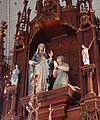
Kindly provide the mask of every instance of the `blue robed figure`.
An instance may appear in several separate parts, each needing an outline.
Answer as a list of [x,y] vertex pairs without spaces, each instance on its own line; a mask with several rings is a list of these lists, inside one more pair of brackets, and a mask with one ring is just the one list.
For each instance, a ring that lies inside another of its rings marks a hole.
[[[36,88],[36,93],[47,91],[48,91],[49,84],[48,81],[50,74],[52,74],[51,68],[50,66],[52,63],[53,52],[51,50],[50,52],[48,55],[46,54],[45,49],[45,45],[46,44],[43,43],[39,44],[36,52],[33,56],[31,60],[29,60],[29,74],[28,72],[29,80],[28,87],[28,91],[31,91],[32,84],[31,86],[32,79],[36,74],[38,78],[37,77]],[[49,55],[49,57],[47,56]]]
[[18,82],[20,71],[18,68],[18,65],[16,65],[14,70],[12,70],[11,81],[11,85],[17,85],[18,83]]

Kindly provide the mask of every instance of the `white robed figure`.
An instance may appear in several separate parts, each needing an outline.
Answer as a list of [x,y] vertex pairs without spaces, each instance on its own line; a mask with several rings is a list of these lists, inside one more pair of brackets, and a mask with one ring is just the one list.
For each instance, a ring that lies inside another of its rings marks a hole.
[[89,49],[84,45],[82,45],[83,50],[82,51],[82,60],[84,65],[89,65],[90,63],[89,52],[88,51]]
[[81,45],[82,49],[82,54],[81,52],[82,56],[82,60],[84,65],[89,65],[90,63],[89,53],[89,49],[90,49],[93,43],[94,39],[90,42],[90,43],[88,47],[87,47],[83,44]]
[[[51,73],[50,64],[52,63],[52,59],[53,53],[51,50],[50,53],[47,55],[45,51],[45,45],[46,44],[42,43],[40,44],[39,44],[36,52],[33,56],[31,60],[29,60],[29,84],[28,88],[30,88],[27,90],[31,91],[31,86],[32,88],[31,84],[33,75],[34,76],[37,75],[38,79],[37,77],[36,88],[36,93],[47,91],[48,91],[49,83],[47,82],[49,78],[49,76]],[[49,54],[49,58],[48,56]]]

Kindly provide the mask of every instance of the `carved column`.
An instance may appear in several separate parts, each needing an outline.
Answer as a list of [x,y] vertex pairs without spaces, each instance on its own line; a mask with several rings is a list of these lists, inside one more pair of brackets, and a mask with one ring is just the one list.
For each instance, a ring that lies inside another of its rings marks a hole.
[[72,7],[72,0],[65,0],[66,2],[66,6],[68,6],[68,8]]
[[37,0],[36,4],[37,16],[38,18],[39,16],[42,12],[43,5],[43,1],[41,0]]
[[60,2],[61,1],[57,0],[57,14],[60,19]]
[[92,0],[89,0],[89,8],[92,9]]
[[90,93],[94,93],[93,86],[93,74],[94,73],[90,72],[89,71],[87,83],[88,87],[87,85],[88,91],[87,91],[90,95]]
[[[16,106],[16,101],[18,89],[20,87],[13,85],[15,86],[8,86],[7,89],[9,95],[10,93],[11,97],[10,98],[11,102],[10,106],[10,110],[6,116],[6,118],[10,118],[14,117],[16,113],[16,108],[15,110]],[[9,100],[8,99],[8,101],[9,101]]]
[[40,102],[39,104],[36,91],[36,89],[37,75],[33,76],[33,78],[31,84],[31,92],[29,96],[30,96],[30,99],[28,105],[26,109],[27,109],[29,113],[28,120],[32,120],[30,119],[35,120],[39,120],[38,117],[38,111],[40,106]]
[[84,88],[86,92],[85,95],[85,97],[89,97],[94,96],[96,95],[93,88],[93,77],[95,70],[95,65],[93,64],[89,65],[83,66],[81,68],[83,77],[84,79],[83,78],[85,85],[84,83]]

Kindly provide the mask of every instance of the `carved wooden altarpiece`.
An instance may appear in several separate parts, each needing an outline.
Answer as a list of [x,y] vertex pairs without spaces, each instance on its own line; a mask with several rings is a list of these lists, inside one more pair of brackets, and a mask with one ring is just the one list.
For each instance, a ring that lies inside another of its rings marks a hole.
[[[36,5],[37,16],[31,21],[30,20],[31,9],[27,7],[28,1],[24,0],[24,8],[22,12],[18,11],[18,21],[16,26],[15,41],[13,55],[13,66],[18,65],[21,71],[21,74],[19,79],[18,86],[7,86],[7,93],[3,95],[2,119],[6,119],[11,120],[11,119],[18,120],[28,120],[30,113],[34,108],[35,106],[34,102],[29,104],[31,98],[28,94],[28,62],[32,57],[36,50],[37,46],[41,43],[45,43],[46,47],[47,54],[51,49],[54,54],[54,61],[58,55],[63,55],[66,62],[70,65],[69,77],[71,86],[62,87],[51,91],[54,80],[54,78],[51,82],[50,90],[46,92],[39,93],[34,100],[38,100],[39,105],[37,110],[38,114],[38,120],[48,120],[49,118],[53,120],[75,120],[73,119],[82,120],[99,120],[100,118],[100,59],[100,52],[99,29],[99,19],[96,19],[92,5],[92,0],[78,0],[75,6],[72,5],[72,0],[65,0],[67,6],[62,7],[59,0],[37,0]],[[81,45],[84,44],[88,47],[93,39],[93,42],[89,50],[90,64],[85,66],[82,61],[82,56],[81,52],[82,50]],[[50,109],[52,109],[52,113],[50,117]],[[30,107],[31,104],[31,109],[25,107]],[[75,90],[73,86],[76,86]]]

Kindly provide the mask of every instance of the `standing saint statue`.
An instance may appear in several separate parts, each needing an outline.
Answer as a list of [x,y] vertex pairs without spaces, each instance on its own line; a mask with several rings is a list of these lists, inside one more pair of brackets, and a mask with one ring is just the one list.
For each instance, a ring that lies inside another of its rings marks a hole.
[[13,71],[12,69],[11,81],[11,85],[17,85],[18,83],[18,82],[20,71],[18,68],[18,65],[15,65],[15,69]]
[[83,44],[81,45],[82,49],[82,54],[81,52],[82,56],[82,60],[84,65],[89,65],[90,64],[89,51],[88,51],[91,47],[94,40],[94,38],[89,45],[89,47],[87,47]]
[[47,91],[48,91],[49,83],[47,82],[49,78],[49,76],[51,73],[50,64],[51,66],[52,62],[53,53],[51,50],[50,53],[48,55],[46,54],[45,49],[45,45],[44,43],[40,43],[38,46],[36,53],[34,54],[31,60],[29,60],[29,91],[31,91],[31,87],[32,77],[35,77],[33,76],[37,75],[36,90],[36,93]]
[[56,78],[54,83],[53,88],[54,89],[67,85],[68,85],[69,82],[69,78],[67,73],[69,70],[69,65],[68,64],[64,62],[64,57],[62,56],[58,56],[57,59],[57,61],[54,61],[54,67],[53,74],[54,78]]

